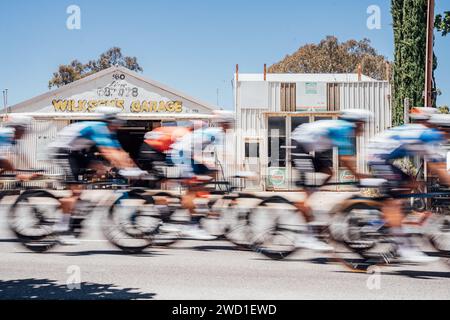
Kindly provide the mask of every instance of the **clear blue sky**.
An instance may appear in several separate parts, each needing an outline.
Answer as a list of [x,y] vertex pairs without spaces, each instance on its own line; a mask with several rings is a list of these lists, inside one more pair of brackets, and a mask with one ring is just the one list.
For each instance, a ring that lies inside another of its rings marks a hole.
[[[122,1],[114,0],[1,0],[0,8],[0,89],[9,88],[9,105],[17,103],[47,91],[48,80],[59,65],[78,59],[83,62],[97,57],[100,53],[113,46],[120,46],[126,55],[137,56],[146,76],[215,105],[219,88],[219,105],[229,108],[233,105],[231,82],[236,62],[240,64],[240,72],[262,72],[264,63],[273,64],[305,43],[318,42],[327,35],[336,35],[340,40],[369,38],[377,50],[391,59],[393,55],[393,40],[390,11],[390,0],[322,0],[310,1],[288,0],[281,1],[269,0],[153,0],[149,1],[133,0]],[[450,104],[450,36],[443,38],[438,36],[436,40],[436,53],[439,59],[439,69],[437,73],[438,86],[443,92],[438,104]],[[67,30],[66,25],[66,9],[71,3],[81,7],[81,30]],[[380,5],[382,12],[382,30],[369,30],[366,26],[368,5]],[[437,0],[437,11],[450,10],[450,2],[446,0]]]

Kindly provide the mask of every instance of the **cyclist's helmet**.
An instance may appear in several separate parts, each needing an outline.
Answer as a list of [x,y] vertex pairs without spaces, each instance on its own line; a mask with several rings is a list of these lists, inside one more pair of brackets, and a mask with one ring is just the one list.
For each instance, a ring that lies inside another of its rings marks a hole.
[[347,110],[342,110],[341,115],[340,113],[339,119],[351,122],[360,122],[367,123],[373,119],[373,113],[367,110],[359,109],[345,109]]
[[436,108],[424,107],[415,107],[411,109],[409,116],[412,121],[425,121],[430,120],[432,116],[438,113],[438,111]]
[[190,122],[190,126],[193,130],[205,128],[208,126],[208,122],[203,120],[193,120]]
[[100,119],[105,122],[109,124],[119,125],[123,125],[125,122],[124,120],[119,118],[118,115],[120,113],[120,109],[115,107],[108,107],[104,106],[106,107],[98,107],[95,112],[100,114]]
[[438,127],[445,128],[448,130],[450,129],[450,114],[435,114],[431,116],[428,121],[429,123]]
[[213,118],[216,123],[222,123],[233,124],[235,120],[235,114],[232,112],[230,111],[218,110],[214,112],[214,116]]
[[31,126],[33,119],[32,117],[24,115],[18,114],[10,114],[6,117],[5,122],[5,126],[8,127],[18,129],[28,130]]

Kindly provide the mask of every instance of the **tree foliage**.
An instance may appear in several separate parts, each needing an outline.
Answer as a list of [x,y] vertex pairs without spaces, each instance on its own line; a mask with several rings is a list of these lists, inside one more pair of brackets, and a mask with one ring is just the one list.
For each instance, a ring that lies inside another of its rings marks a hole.
[[382,80],[386,79],[386,69],[387,58],[378,54],[376,50],[371,45],[370,40],[364,39],[360,41],[354,40],[350,40],[341,43],[335,36],[328,36],[317,44],[308,44],[301,47],[291,55],[287,55],[283,60],[269,67],[268,72],[273,73],[356,73],[358,69],[358,65],[361,64],[364,74],[375,79]]
[[436,28],[438,32],[439,32],[443,35],[441,36],[445,36],[450,33],[450,11],[447,11],[443,13],[445,14],[440,14],[436,16],[435,25]]
[[78,80],[95,73],[113,66],[117,65],[125,67],[133,71],[140,72],[144,71],[138,63],[136,57],[123,56],[121,49],[122,48],[114,47],[99,55],[101,56],[96,60],[92,60],[84,64],[77,60],[75,60],[66,65],[60,65],[57,72],[53,72],[53,76],[48,85],[50,90],[53,87],[60,87]]
[[[394,125],[402,124],[404,119],[404,99],[408,98],[411,106],[424,106],[424,90],[425,76],[427,24],[427,0],[392,0],[391,10],[393,18],[395,49],[394,77],[393,122]],[[436,59],[434,59],[434,68],[437,67]]]

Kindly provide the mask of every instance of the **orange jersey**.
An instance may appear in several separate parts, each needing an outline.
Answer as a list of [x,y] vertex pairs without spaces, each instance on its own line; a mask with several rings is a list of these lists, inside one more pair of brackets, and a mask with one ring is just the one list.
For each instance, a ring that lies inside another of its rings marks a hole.
[[172,127],[161,127],[157,128],[146,134],[144,142],[154,149],[160,152],[164,152],[169,150],[172,144],[185,135],[191,132],[191,129],[184,127],[178,127],[174,126]]

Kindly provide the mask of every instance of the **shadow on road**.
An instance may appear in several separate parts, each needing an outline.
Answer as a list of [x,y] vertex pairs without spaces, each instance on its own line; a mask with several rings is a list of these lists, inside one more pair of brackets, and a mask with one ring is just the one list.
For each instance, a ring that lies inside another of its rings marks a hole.
[[191,249],[198,251],[202,251],[206,252],[211,251],[250,251],[237,248],[236,246],[224,245],[201,245],[199,246],[193,246]]
[[9,239],[0,239],[0,243],[18,243],[21,242],[17,239],[11,238],[7,238]]
[[119,300],[152,299],[156,294],[139,292],[135,289],[131,288],[119,288],[111,284],[101,284],[84,282],[80,284],[80,289],[70,289],[65,285],[58,284],[55,280],[30,278],[26,279],[3,281],[0,280],[0,300],[111,300]]
[[[46,255],[58,255],[75,257],[79,256],[106,255],[126,256],[137,257],[148,257],[161,256],[166,254],[152,252],[130,253],[118,250],[87,250],[85,251],[51,251],[39,254]],[[29,251],[22,251],[21,253],[38,254],[33,252]]]
[[[387,272],[383,272],[382,270],[382,275],[397,276],[404,277],[408,277],[413,279],[426,280],[427,280],[450,279],[450,272],[434,271],[409,270],[397,270],[399,271]],[[342,273],[348,273],[350,274],[355,272],[349,271],[337,271],[335,272]],[[385,267],[392,267],[394,266],[398,267],[402,265],[391,265]],[[383,268],[383,266],[380,267]]]
[[450,272],[427,271],[405,270],[398,270],[400,271],[382,273],[385,275],[402,276],[404,276],[409,277],[415,279],[429,280],[431,279],[444,278],[450,279]]

